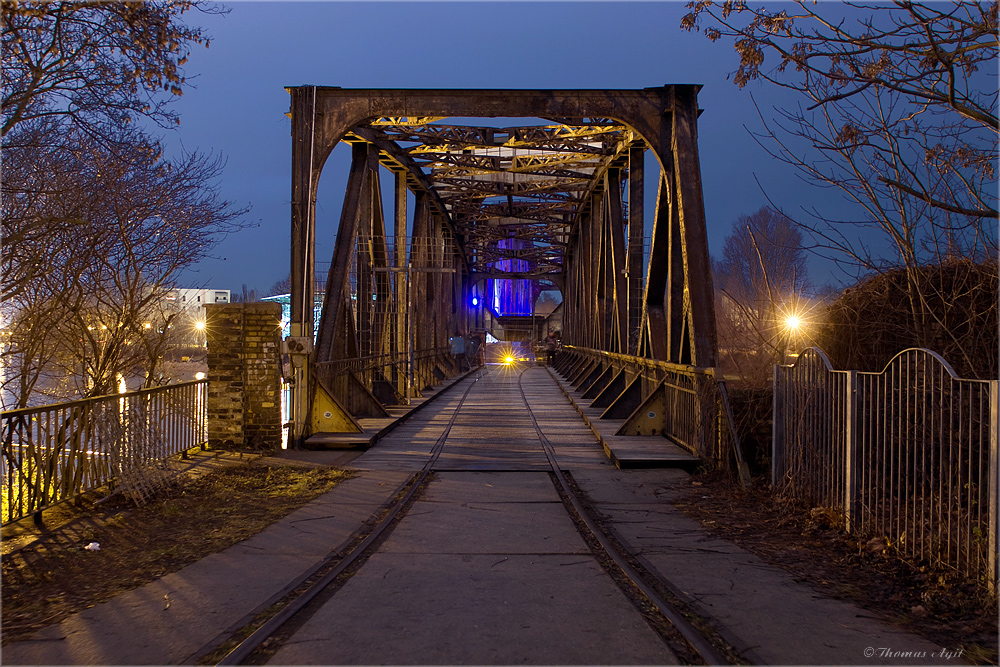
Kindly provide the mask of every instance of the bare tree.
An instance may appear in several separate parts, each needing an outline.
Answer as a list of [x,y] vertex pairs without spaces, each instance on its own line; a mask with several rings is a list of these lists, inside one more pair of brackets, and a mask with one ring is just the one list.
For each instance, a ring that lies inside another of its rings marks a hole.
[[141,116],[165,125],[177,123],[178,119],[168,108],[162,92],[179,97],[185,85],[183,69],[191,44],[210,43],[203,30],[182,24],[179,17],[193,8],[207,13],[224,11],[192,0],[149,0],[142,2],[111,2],[88,0],[55,2],[23,1],[2,4],[2,137],[23,123],[43,120],[75,125],[95,138],[114,139],[105,129],[133,122]]
[[247,284],[243,283],[241,292],[233,292],[231,295],[231,301],[234,303],[248,303],[259,302],[264,295],[261,295],[256,288],[248,288]]
[[[692,12],[684,17],[681,27],[694,31],[706,20],[712,23],[703,30],[712,41],[732,37],[741,62],[733,80],[740,88],[757,79],[802,93],[809,99],[809,109],[836,107],[845,100],[853,101],[857,110],[867,105],[858,99],[877,93],[890,93],[907,104],[907,114],[901,117],[899,130],[922,125],[941,129],[940,140],[924,158],[938,170],[952,174],[961,185],[942,193],[934,185],[911,174],[912,183],[885,176],[883,182],[940,209],[963,215],[997,217],[995,188],[983,188],[982,179],[966,180],[960,176],[969,169],[983,169],[996,162],[997,96],[998,7],[996,3],[919,3],[904,1],[878,5],[839,3],[833,7],[812,8],[805,0],[769,8],[751,8],[744,2],[699,0],[691,3]],[[863,115],[843,125],[844,140],[862,145],[866,134],[881,135],[881,128],[867,129]],[[778,57],[776,67],[763,69],[767,54]]]
[[[901,268],[906,278],[906,302],[915,339],[930,346],[947,319],[931,305],[942,301],[920,274],[923,266],[961,257],[978,263],[997,256],[997,55],[997,5],[958,2],[925,4],[899,1],[888,5],[847,4],[813,7],[803,2],[756,10],[741,2],[696,2],[681,24],[688,29],[702,28],[710,39],[732,38],[741,62],[734,80],[741,87],[757,79],[801,93],[802,105],[779,109],[773,119],[765,119],[760,143],[774,156],[798,168],[807,181],[822,187],[839,189],[856,208],[852,219],[836,219],[814,209],[798,220],[814,239],[814,249],[854,270],[856,279]],[[777,57],[774,68],[765,68],[768,57]]]
[[[4,224],[16,216],[28,221],[46,216],[62,222],[49,227],[49,235],[8,248],[7,266],[15,275],[32,274],[32,279],[6,302],[5,309],[15,332],[7,353],[26,376],[17,380],[21,391],[35,387],[46,372],[79,381],[50,389],[69,395],[99,395],[117,390],[119,377],[144,376],[147,386],[158,381],[157,364],[170,335],[173,313],[164,307],[166,295],[182,268],[201,259],[226,234],[240,227],[245,210],[236,209],[209,186],[220,173],[222,161],[194,153],[172,160],[163,159],[159,146],[135,129],[124,129],[111,144],[91,143],[81,131],[64,137],[61,146],[39,150],[35,170],[17,171],[4,180]],[[52,160],[58,160],[62,170],[54,174],[47,171]],[[125,146],[132,146],[131,156],[122,155]],[[45,326],[37,324],[42,316],[50,319]],[[18,401],[27,402],[28,396],[22,392]]]
[[274,296],[288,294],[291,292],[291,283],[290,276],[286,276],[270,286],[264,296]]
[[179,121],[168,105],[186,86],[183,68],[193,44],[209,44],[203,30],[183,24],[180,17],[190,10],[224,11],[192,0],[154,0],[147,2],[80,1],[76,2],[4,2],[2,9],[2,133],[4,144],[2,313],[9,336],[4,351],[6,367],[18,369],[9,380],[16,385],[16,401],[22,406],[44,387],[53,399],[114,392],[120,377],[143,376],[147,385],[159,382],[158,360],[173,337],[176,314],[163,300],[180,270],[204,257],[227,233],[243,226],[244,211],[221,199],[214,184],[223,166],[221,159],[192,152],[165,160],[159,141],[138,128],[140,119],[167,128]]
[[[7,300],[31,282],[45,265],[44,258],[51,240],[68,237],[65,232],[80,219],[69,202],[62,202],[63,210],[44,210],[53,190],[66,188],[65,179],[78,177],[81,171],[72,167],[73,153],[86,143],[99,143],[125,160],[134,157],[131,145],[114,145],[119,141],[132,141],[136,134],[119,130],[135,126],[139,119],[151,120],[165,128],[179,122],[167,103],[182,93],[186,85],[183,70],[191,45],[209,42],[202,30],[182,24],[179,17],[193,8],[207,13],[224,11],[188,0],[137,2],[111,2],[83,0],[76,2],[3,2],[2,7],[2,51],[2,122],[0,130],[4,145],[3,279],[0,299]],[[9,203],[7,181],[18,182],[17,203]],[[22,212],[30,205],[32,214]]]
[[808,301],[803,294],[808,288],[806,256],[800,231],[792,220],[765,206],[753,214],[741,216],[733,225],[732,231],[725,239],[722,258],[713,265],[717,299],[717,322],[722,362],[727,371],[737,373],[746,384],[754,386],[766,385],[770,381],[772,364],[781,362],[792,337],[800,328],[799,320],[807,319]]

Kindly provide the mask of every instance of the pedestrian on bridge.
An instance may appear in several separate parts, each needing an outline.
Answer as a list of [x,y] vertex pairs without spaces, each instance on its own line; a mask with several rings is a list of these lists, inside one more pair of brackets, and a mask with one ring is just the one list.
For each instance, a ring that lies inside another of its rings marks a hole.
[[553,365],[556,353],[558,349],[558,341],[555,335],[555,333],[550,331],[545,342],[545,347],[547,355],[547,363],[549,366]]

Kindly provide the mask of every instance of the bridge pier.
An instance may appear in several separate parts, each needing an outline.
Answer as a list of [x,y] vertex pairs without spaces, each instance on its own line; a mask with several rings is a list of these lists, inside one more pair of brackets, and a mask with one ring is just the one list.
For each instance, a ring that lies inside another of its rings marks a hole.
[[274,303],[206,304],[206,328],[208,349],[209,385],[207,408],[208,418],[208,445],[212,448],[252,447],[278,450],[281,445],[280,361],[281,305]]

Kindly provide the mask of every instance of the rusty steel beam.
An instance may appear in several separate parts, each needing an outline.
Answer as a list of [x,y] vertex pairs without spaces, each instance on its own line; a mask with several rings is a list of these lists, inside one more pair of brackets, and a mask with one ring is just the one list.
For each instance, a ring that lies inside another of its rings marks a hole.
[[640,145],[632,145],[629,150],[628,175],[628,240],[627,265],[628,291],[628,348],[625,354],[638,355],[641,332],[642,314],[642,304],[641,297],[643,284],[644,248],[644,180],[645,176],[644,159],[645,147]]
[[368,184],[371,177],[370,145],[359,143],[352,146],[352,160],[346,193],[336,239],[334,253],[327,279],[324,307],[316,343],[316,360],[322,362],[348,358],[349,339],[353,338],[348,331],[349,308],[348,279],[351,261],[357,237],[359,221],[364,210],[370,209],[370,195]]
[[620,171],[611,169],[606,176],[606,196],[608,212],[608,225],[610,245],[610,269],[614,311],[611,324],[615,342],[608,351],[626,353],[628,349],[628,282],[625,255],[624,216],[622,208],[622,197]]
[[679,87],[675,92],[672,119],[672,148],[676,178],[677,205],[682,239],[685,282],[692,366],[714,367],[717,360],[717,344],[714,305],[714,293],[707,236],[699,157],[697,147],[697,91],[690,87]]

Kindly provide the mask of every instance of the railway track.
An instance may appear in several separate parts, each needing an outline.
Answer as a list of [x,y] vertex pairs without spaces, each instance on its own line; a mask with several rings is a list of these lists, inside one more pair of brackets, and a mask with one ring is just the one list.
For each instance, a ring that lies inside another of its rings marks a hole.
[[[729,664],[737,655],[708,627],[699,623],[670,592],[670,586],[651,577],[603,528],[574,483],[571,474],[561,467],[554,444],[545,433],[545,417],[534,410],[525,389],[526,369],[494,365],[469,378],[462,394],[444,423],[424,465],[397,489],[393,497],[346,549],[315,565],[288,586],[276,600],[233,631],[211,643],[192,657],[198,664],[264,664],[281,650],[338,591],[378,550],[404,518],[421,506],[423,494],[437,473],[458,469],[502,471],[506,468],[547,472],[563,505],[594,558],[635,607],[680,664]],[[483,411],[469,402],[470,397],[491,400],[479,403],[505,406],[491,410],[495,419],[518,434],[519,463],[505,464],[511,444],[479,442],[471,451],[467,441],[448,443],[455,431],[468,432],[463,420],[466,411],[481,421]],[[460,455],[452,456],[450,448],[461,449]],[[534,447],[524,444],[533,437]]]

